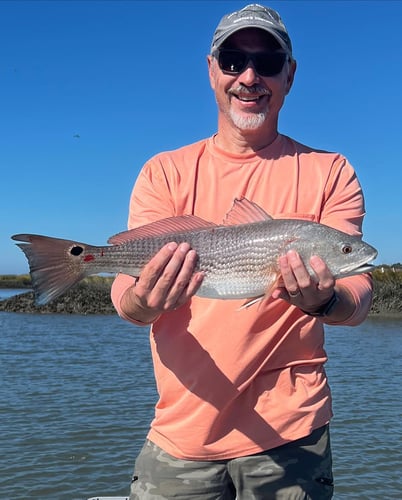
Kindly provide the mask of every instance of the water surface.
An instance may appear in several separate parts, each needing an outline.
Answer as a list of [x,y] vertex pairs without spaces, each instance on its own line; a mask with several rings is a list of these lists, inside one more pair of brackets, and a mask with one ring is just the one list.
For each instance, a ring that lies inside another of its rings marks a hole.
[[17,295],[31,291],[30,289],[14,289],[0,288],[0,300],[6,299],[11,297]]
[[[83,500],[93,496],[126,496],[135,457],[141,446],[151,419],[156,396],[150,358],[147,329],[131,326],[115,316],[37,315],[0,312],[0,419],[2,432],[0,436],[0,499]],[[334,398],[334,416],[332,430],[336,499],[401,499],[402,389],[402,321],[395,319],[371,319],[355,329],[340,327],[327,328],[327,350],[330,358],[327,367]]]

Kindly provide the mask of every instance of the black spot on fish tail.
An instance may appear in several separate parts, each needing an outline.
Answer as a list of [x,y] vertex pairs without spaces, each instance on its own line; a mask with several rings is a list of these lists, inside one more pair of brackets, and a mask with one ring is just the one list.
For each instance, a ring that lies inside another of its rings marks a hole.
[[73,246],[70,251],[71,255],[75,256],[79,256],[84,251],[83,247],[79,246]]

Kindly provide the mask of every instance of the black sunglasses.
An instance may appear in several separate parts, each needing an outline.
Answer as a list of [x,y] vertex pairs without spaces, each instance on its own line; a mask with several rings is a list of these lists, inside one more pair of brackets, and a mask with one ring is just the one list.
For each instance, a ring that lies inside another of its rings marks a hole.
[[250,53],[235,49],[226,49],[217,49],[212,55],[217,58],[218,64],[221,70],[225,73],[235,75],[242,73],[246,68],[251,60],[256,71],[260,76],[267,77],[274,76],[281,72],[288,55],[284,52],[271,52],[273,51]]

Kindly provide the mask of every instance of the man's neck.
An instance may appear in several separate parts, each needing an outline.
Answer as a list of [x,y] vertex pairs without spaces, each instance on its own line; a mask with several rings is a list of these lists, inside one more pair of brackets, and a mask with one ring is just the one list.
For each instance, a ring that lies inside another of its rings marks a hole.
[[278,132],[276,127],[271,130],[267,130],[266,128],[262,128],[251,130],[242,130],[232,127],[219,126],[218,133],[215,135],[214,140],[215,144],[222,149],[231,153],[240,154],[244,154],[258,151],[265,148],[275,141],[278,135]]

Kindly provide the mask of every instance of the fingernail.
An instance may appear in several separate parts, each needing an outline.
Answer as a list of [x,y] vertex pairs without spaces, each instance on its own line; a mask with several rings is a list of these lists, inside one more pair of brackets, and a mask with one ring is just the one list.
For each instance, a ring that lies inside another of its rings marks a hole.
[[197,255],[195,250],[191,249],[190,249],[187,255],[187,257],[189,260],[193,260],[196,258],[196,254]]
[[187,253],[189,251],[190,247],[188,243],[181,243],[179,246],[179,251],[181,251],[183,253]]

